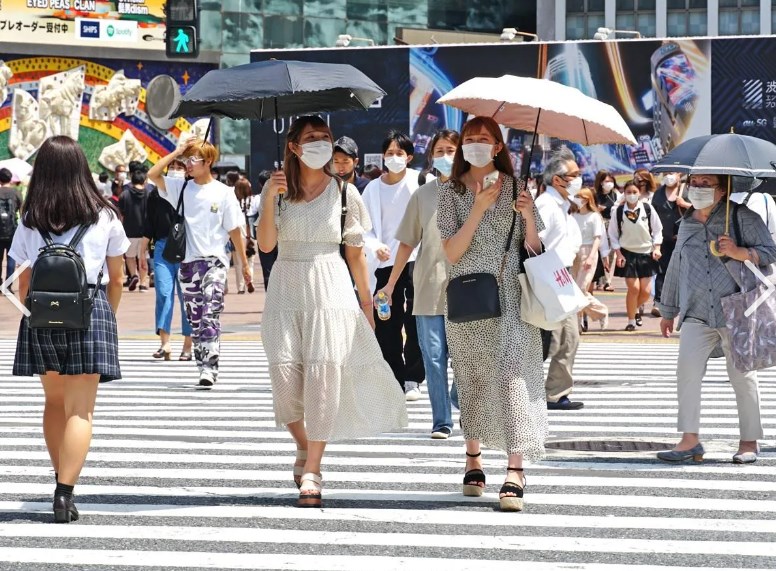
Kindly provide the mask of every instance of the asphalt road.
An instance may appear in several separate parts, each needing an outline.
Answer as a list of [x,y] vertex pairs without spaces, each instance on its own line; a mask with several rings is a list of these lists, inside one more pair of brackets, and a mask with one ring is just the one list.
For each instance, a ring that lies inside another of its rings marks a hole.
[[75,494],[83,520],[69,525],[50,524],[53,477],[40,430],[42,395],[36,380],[10,376],[13,340],[0,341],[0,570],[101,569],[479,569],[662,569],[776,568],[776,371],[762,374],[761,390],[767,437],[758,464],[738,467],[730,462],[738,436],[733,394],[720,361],[712,361],[704,387],[703,430],[707,454],[703,465],[669,466],[656,462],[653,452],[591,452],[554,449],[563,442],[577,447],[670,445],[675,441],[674,344],[583,343],[577,360],[575,397],[586,403],[580,412],[551,412],[547,459],[528,468],[525,512],[508,514],[497,511],[497,493],[504,476],[505,458],[497,452],[484,451],[487,493],[479,499],[463,498],[460,488],[464,463],[462,439],[458,431],[447,441],[432,441],[428,398],[407,405],[411,423],[407,433],[330,444],[324,466],[324,509],[296,509],[296,490],[291,480],[293,445],[285,432],[275,427],[265,358],[259,343],[228,340],[224,342],[221,378],[213,392],[195,391],[196,369],[189,363],[155,361],[149,356],[157,346],[153,340],[121,341],[123,380],[101,386],[95,418],[94,443]]

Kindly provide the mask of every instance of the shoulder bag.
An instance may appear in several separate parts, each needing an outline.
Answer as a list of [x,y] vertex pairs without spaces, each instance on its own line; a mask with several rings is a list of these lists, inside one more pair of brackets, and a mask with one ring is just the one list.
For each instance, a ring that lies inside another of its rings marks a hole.
[[184,212],[185,205],[183,199],[185,189],[188,183],[188,178],[184,183],[181,189],[174,217],[164,249],[161,256],[168,262],[172,264],[177,264],[183,261],[186,255],[186,234]]
[[463,323],[480,320],[501,317],[499,283],[502,279],[506,261],[510,250],[515,228],[517,212],[514,207],[517,196],[517,186],[513,179],[513,210],[511,226],[509,231],[501,264],[498,279],[493,274],[484,272],[463,275],[450,280],[447,287],[447,316],[449,321],[453,323]]

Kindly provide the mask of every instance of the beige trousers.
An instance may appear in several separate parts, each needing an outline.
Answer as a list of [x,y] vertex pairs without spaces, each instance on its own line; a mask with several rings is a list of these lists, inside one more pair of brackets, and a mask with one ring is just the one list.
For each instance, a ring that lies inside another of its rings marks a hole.
[[588,299],[589,304],[579,315],[580,320],[584,313],[592,320],[602,320],[608,316],[608,308],[590,293],[589,289],[595,273],[599,254],[597,250],[594,253],[594,259],[591,267],[587,269],[584,268],[584,261],[590,256],[592,249],[592,245],[582,245],[575,259],[572,269],[572,273],[577,284]]
[[546,383],[546,397],[548,402],[557,402],[561,397],[569,395],[573,389],[573,379],[572,372],[580,338],[578,321],[576,315],[572,315],[565,320],[560,328],[552,331],[552,335],[548,357],[550,363]]
[[[246,285],[243,275],[243,267],[241,257],[236,252],[232,252],[232,258],[236,275],[237,287],[238,291],[245,291]],[[253,282],[254,268],[254,258],[252,255],[248,260],[251,279]]]
[[741,373],[735,368],[729,355],[731,350],[728,332],[726,328],[715,329],[699,323],[686,322],[682,324],[677,370],[678,420],[678,432],[699,434],[700,426],[702,380],[706,372],[709,356],[719,341],[725,355],[728,376],[735,394],[739,420],[740,440],[747,441],[762,439],[764,435],[760,416],[760,408],[757,376],[756,372]]

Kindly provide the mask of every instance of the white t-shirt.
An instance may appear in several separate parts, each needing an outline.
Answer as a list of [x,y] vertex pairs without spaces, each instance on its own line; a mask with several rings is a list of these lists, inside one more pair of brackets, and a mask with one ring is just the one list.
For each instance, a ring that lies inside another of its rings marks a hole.
[[540,237],[547,250],[555,250],[561,259],[563,264],[568,267],[572,266],[582,242],[579,227],[568,213],[570,203],[562,198],[558,191],[551,186],[547,186],[545,192],[536,198],[535,205],[545,225],[545,229]]
[[572,216],[577,223],[581,233],[582,245],[592,245],[596,237],[603,237],[605,230],[602,218],[597,212],[588,212],[586,213],[574,213]]
[[[88,282],[95,285],[100,269],[103,269],[102,285],[109,281],[106,257],[122,256],[128,249],[130,244],[118,215],[104,209],[100,213],[98,222],[89,228],[76,248],[83,260]],[[20,224],[15,233],[9,254],[19,266],[28,260],[33,263],[37,260],[39,249],[45,246],[45,242],[39,231]],[[60,235],[51,234],[51,238],[55,243],[68,244],[78,230],[77,226]]]
[[[225,266],[229,267],[229,256],[225,248],[229,240],[229,232],[244,225],[244,217],[233,189],[216,180],[201,186],[190,179],[184,193],[183,205],[186,228],[186,256],[184,262],[213,257],[220,259]],[[164,177],[166,190],[159,189],[159,194],[176,208],[185,179]]]
[[[754,191],[746,206],[751,210],[759,214],[767,226],[772,237],[776,240],[776,203],[770,194]],[[731,200],[739,204],[743,203],[744,199],[751,193],[747,192],[737,192],[730,195]]]
[[[386,244],[391,251],[391,257],[386,261],[379,263],[379,268],[390,267],[394,265],[396,256],[400,243],[396,238],[396,233],[402,220],[411,196],[417,191],[419,172],[412,169],[406,169],[404,178],[396,184],[390,185],[383,182],[381,177],[370,182],[364,190],[363,198],[374,227],[365,237],[366,246],[376,251]],[[417,251],[413,251],[409,261],[415,261]]]

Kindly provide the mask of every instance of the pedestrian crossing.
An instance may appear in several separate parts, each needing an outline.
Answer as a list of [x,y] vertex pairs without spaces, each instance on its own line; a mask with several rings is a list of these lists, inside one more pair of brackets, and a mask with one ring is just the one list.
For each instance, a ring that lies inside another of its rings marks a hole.
[[[10,376],[14,342],[0,340],[0,569],[29,570],[78,569],[411,569],[610,570],[776,568],[776,370],[761,373],[761,397],[767,436],[759,463],[745,467],[731,464],[738,437],[734,396],[720,360],[711,361],[704,387],[702,427],[707,454],[704,464],[672,466],[656,462],[653,452],[585,452],[550,449],[545,460],[527,468],[526,509],[520,514],[498,512],[497,493],[504,476],[505,458],[497,452],[482,451],[489,486],[483,498],[466,498],[460,492],[464,463],[462,438],[458,430],[446,441],[430,440],[431,412],[427,397],[407,405],[410,425],[406,432],[329,444],[324,462],[324,509],[296,509],[296,491],[291,478],[294,445],[285,432],[275,427],[266,359],[259,343],[224,342],[220,377],[214,391],[195,391],[196,372],[191,363],[154,361],[149,355],[157,348],[149,341],[121,341],[122,380],[101,386],[95,416],[93,445],[75,494],[82,520],[68,525],[50,525],[53,477],[40,426],[43,397],[37,380]],[[676,440],[675,364],[677,345],[582,343],[577,359],[575,399],[586,402],[581,411],[550,411],[550,442],[634,441],[673,444]]]

